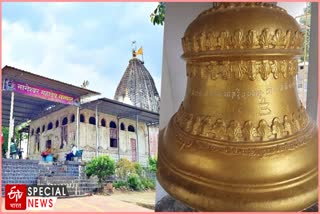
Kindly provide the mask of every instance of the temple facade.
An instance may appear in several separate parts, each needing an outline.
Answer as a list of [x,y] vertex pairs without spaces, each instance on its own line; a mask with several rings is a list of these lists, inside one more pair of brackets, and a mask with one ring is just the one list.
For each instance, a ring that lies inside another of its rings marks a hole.
[[76,145],[79,149],[83,150],[82,156],[82,160],[88,161],[97,156],[107,154],[117,161],[121,158],[126,158],[132,161],[136,161],[144,165],[147,163],[148,157],[154,157],[157,155],[158,139],[159,104],[160,98],[151,75],[145,67],[143,61],[133,57],[129,62],[128,66],[118,86],[113,100],[105,98],[93,100],[89,100],[85,97],[81,99],[81,103],[79,109],[79,114],[77,114],[78,107],[71,105],[56,109],[54,107],[52,111],[43,114],[35,119],[31,120],[29,130],[29,139],[27,155],[28,158],[38,160],[42,158],[40,154],[48,148],[50,148],[53,155],[56,160],[66,160],[66,154],[71,151],[72,145]]
[[[125,118],[119,119],[116,116],[99,112],[97,122],[95,112],[89,109],[80,109],[79,137],[79,149],[83,149],[83,160],[87,161],[98,155],[106,154],[112,157],[116,160],[120,158],[126,158],[132,161],[138,161],[143,165],[147,163],[148,157],[155,157],[157,153],[158,127],[154,125],[149,125],[144,122],[138,122],[138,128],[135,120]],[[72,144],[77,144],[76,139],[76,107],[70,106],[49,114],[30,123],[30,127],[28,155],[29,159],[41,159],[40,153],[50,146],[54,157],[58,160],[65,160],[65,154],[71,151]]]

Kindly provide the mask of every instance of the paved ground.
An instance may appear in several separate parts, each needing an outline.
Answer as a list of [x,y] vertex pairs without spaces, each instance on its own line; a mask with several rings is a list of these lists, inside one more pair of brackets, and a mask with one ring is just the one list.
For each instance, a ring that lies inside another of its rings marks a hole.
[[[114,195],[116,197],[110,196],[94,195],[92,196],[73,198],[58,199],[54,209],[55,212],[60,211],[64,211],[71,212],[69,211],[80,212],[112,212],[154,212],[154,210],[145,208],[137,205],[133,202],[125,202],[122,200],[120,200],[118,196]],[[122,199],[129,201],[135,197],[138,199],[141,194],[141,198],[148,198],[147,194],[143,194],[137,193],[132,195],[130,194],[123,194]],[[1,211],[4,211],[4,200],[2,197],[1,206],[2,207]],[[130,195],[127,199],[125,195]],[[153,192],[153,200],[155,194]],[[151,196],[150,192],[148,196]],[[27,211],[23,211],[24,213]]]
[[124,193],[120,192],[116,192],[116,193],[108,197],[110,197],[114,199],[139,205],[150,209],[154,210],[155,204],[155,191],[149,191],[145,192],[128,192]]

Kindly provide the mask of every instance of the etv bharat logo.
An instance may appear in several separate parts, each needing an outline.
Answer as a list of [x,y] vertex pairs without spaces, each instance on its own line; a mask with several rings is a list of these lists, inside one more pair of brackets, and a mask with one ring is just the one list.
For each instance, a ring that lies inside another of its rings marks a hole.
[[8,210],[25,210],[26,208],[26,198],[27,186],[25,185],[6,185],[5,191],[6,193],[5,204],[5,208]]
[[57,197],[62,196],[67,196],[69,195],[67,190],[66,185],[34,185],[12,184],[7,184],[5,187],[5,206],[6,210],[50,210],[54,208],[54,204],[56,203]]
[[15,198],[15,202],[19,202],[17,201],[22,198],[23,192],[20,192],[19,188],[18,190],[16,186],[13,186],[10,190],[10,192],[8,194],[9,199],[12,200]]

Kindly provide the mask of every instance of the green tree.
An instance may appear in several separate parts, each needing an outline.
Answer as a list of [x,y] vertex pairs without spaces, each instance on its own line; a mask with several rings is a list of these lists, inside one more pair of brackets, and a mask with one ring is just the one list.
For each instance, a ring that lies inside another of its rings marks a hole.
[[158,6],[156,8],[152,14],[151,12],[150,19],[151,17],[151,21],[154,25],[158,24],[156,25],[163,25],[165,18],[165,3],[163,2],[159,2]]
[[144,170],[140,163],[136,162],[134,163],[135,173],[137,174],[141,177],[145,176],[144,175]]
[[[303,29],[306,34],[305,44],[303,47],[303,49],[306,49],[306,61],[310,60],[309,59],[309,55],[310,39],[310,32],[311,14],[311,4],[309,3],[307,3],[307,7],[305,8],[304,9],[304,15],[299,18],[299,22],[302,26]],[[302,62],[304,59],[303,55],[300,59],[301,59]]]
[[122,158],[117,162],[116,167],[116,173],[117,177],[121,179],[122,180],[126,180],[129,175],[136,172],[134,164],[127,159],[126,158]]
[[4,143],[2,145],[2,157],[4,158],[8,149],[8,144],[9,128],[7,127],[2,127],[2,132],[4,139]]
[[148,160],[148,170],[152,172],[156,172],[157,170],[157,159],[155,158],[150,157]]
[[[22,124],[15,128],[14,133],[14,137],[13,135],[14,140],[17,144],[17,148],[19,146],[18,143],[27,138],[27,134],[23,133],[20,136],[19,130],[23,129],[24,128],[29,125],[27,122],[26,123],[22,123]],[[8,149],[8,143],[9,131],[9,127],[2,127],[2,132],[4,139],[4,143],[2,145],[2,157],[5,157]]]
[[110,176],[115,174],[115,162],[112,158],[107,155],[103,155],[105,156],[100,156],[93,159],[87,163],[85,170],[86,175],[90,178],[92,176],[97,176],[99,183],[100,184]]

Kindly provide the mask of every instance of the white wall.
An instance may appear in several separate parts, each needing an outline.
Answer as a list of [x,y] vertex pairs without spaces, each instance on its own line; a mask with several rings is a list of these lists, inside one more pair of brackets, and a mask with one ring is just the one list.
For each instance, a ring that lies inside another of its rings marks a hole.
[[[52,140],[52,151],[54,155],[58,155],[58,160],[65,160],[65,154],[71,150],[71,144],[76,144],[76,140],[75,136],[76,132],[76,122],[71,123],[70,120],[72,114],[76,114],[76,108],[71,106],[52,113],[30,123],[30,132],[36,132],[37,127],[41,128],[40,137],[40,151],[35,151],[35,135],[30,134],[29,149],[29,158],[40,160],[41,158],[40,153],[45,150],[46,145],[45,144],[48,139]],[[132,161],[132,150],[130,140],[131,138],[136,139],[136,121],[131,119],[124,118],[120,119],[118,124],[117,117],[113,115],[98,113],[98,136],[99,141],[98,150],[98,155],[108,154],[118,161],[118,148],[110,146],[110,132],[109,123],[112,121],[116,123],[118,128],[122,122],[125,126],[125,131],[120,131],[118,147],[120,146],[120,158],[126,158]],[[81,109],[79,113],[85,116],[85,123],[80,122],[79,148],[84,150],[82,159],[87,161],[95,157],[97,144],[96,137],[96,125],[89,124],[89,117],[95,117],[95,111],[87,109]],[[149,155],[149,148],[147,127],[144,122],[139,122],[138,137],[139,161],[142,165],[146,165]],[[61,141],[61,127],[62,119],[67,116],[68,120],[68,144],[62,149],[59,148]],[[149,135],[154,137],[150,141],[150,145],[157,145],[158,139],[153,136],[158,135],[158,127],[149,128]],[[49,122],[53,122],[53,129],[47,131],[47,125]],[[128,132],[128,126],[130,125],[134,126],[135,132]],[[59,127],[55,129],[55,123],[56,119],[60,121]],[[101,121],[103,118],[106,122],[106,127],[101,125]],[[42,133],[42,126],[46,125],[46,130]],[[156,149],[155,152],[151,153],[151,156],[156,156]]]

